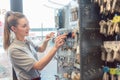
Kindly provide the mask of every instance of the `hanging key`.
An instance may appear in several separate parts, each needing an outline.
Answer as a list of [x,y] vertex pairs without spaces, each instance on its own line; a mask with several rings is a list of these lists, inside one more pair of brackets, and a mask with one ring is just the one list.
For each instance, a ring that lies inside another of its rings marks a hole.
[[119,34],[120,30],[118,23],[116,23],[115,29],[115,33]]
[[105,34],[107,34],[107,27],[108,27],[105,21],[103,20],[102,19],[99,23],[100,27],[100,33]]
[[110,33],[110,35],[114,35],[117,24],[115,21],[113,24],[113,26],[111,26]]
[[108,26],[107,35],[111,35],[111,29],[113,24],[112,20],[108,20],[107,23]]
[[114,46],[114,50],[113,48],[114,52],[113,59],[117,61],[120,61],[120,55],[119,46],[115,45],[117,46]]
[[113,50],[110,48],[105,48],[107,52],[107,60],[105,61],[109,62],[113,62],[114,61],[113,56]]
[[100,13],[103,13],[104,11],[104,1],[102,0],[100,0],[99,4],[100,6]]
[[115,10],[115,7],[117,0],[113,0],[111,11],[112,14]]
[[106,6],[106,10],[109,11],[110,11],[111,7],[111,0],[107,0]]
[[116,24],[114,22],[113,25],[112,24],[110,31],[111,29],[110,34],[110,35],[114,35],[115,33]]
[[103,79],[101,80],[109,80],[109,76],[107,72],[104,72],[103,77]]

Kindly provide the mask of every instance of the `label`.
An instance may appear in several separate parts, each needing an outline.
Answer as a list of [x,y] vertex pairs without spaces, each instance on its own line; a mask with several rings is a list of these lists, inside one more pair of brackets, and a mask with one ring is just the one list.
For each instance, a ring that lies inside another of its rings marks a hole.
[[120,75],[120,68],[117,68],[116,73],[118,75]]
[[104,68],[103,66],[103,72],[109,72],[109,67],[105,66]]
[[116,68],[110,68],[110,74],[115,75],[117,70]]
[[115,23],[120,22],[120,16],[115,16],[112,21]]

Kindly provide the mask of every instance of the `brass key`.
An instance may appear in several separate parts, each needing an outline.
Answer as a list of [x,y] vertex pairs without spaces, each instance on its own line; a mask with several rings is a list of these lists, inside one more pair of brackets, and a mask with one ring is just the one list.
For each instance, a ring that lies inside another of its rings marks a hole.
[[111,20],[108,20],[107,23],[108,26],[107,35],[111,35],[111,30],[113,23]]
[[115,9],[115,7],[117,0],[113,0],[112,9],[111,8],[111,13],[113,13]]
[[107,26],[106,22],[103,20],[102,19],[99,23],[100,27],[100,33],[105,34],[107,33],[107,29],[106,31]]

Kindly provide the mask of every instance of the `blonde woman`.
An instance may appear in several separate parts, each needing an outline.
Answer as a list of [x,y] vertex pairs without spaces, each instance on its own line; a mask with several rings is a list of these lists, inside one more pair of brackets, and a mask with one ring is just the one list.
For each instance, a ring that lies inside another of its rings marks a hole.
[[[39,71],[43,69],[50,61],[53,57],[59,48],[60,47],[64,44],[64,39],[66,38],[66,34],[63,34],[56,37],[54,46],[52,48],[47,54],[47,55],[42,58],[43,59],[38,60],[36,52],[43,52],[46,48],[48,42],[54,35],[55,34],[51,32],[49,35],[47,35],[45,40],[41,46],[36,46],[33,42],[26,38],[26,36],[29,36],[29,31],[30,29],[29,22],[25,16],[25,15],[19,12],[8,11],[5,16],[4,33],[4,41],[3,46],[4,44],[4,49],[7,51],[11,61],[13,67],[16,73],[17,77],[18,80],[40,80],[40,75]],[[15,35],[15,37],[12,41],[10,36],[12,31]]]

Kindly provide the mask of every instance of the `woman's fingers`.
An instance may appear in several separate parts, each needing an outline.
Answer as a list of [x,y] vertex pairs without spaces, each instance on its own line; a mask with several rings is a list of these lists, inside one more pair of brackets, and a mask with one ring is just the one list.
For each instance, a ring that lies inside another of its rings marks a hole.
[[52,32],[45,37],[50,38],[54,37],[54,34],[56,33]]
[[59,35],[58,38],[58,39],[62,38],[60,39],[65,39],[67,36],[67,34],[61,34],[63,35]]
[[58,48],[64,44],[64,40],[63,39],[59,39],[55,41],[56,48],[57,46]]
[[52,32],[51,33],[46,35],[46,41],[49,41],[53,36],[54,38],[54,34],[56,33]]
[[50,37],[54,37],[54,34],[56,33],[52,32],[50,33]]
[[66,35],[68,34],[65,34],[57,36],[56,40],[55,38],[55,43],[56,47],[59,47],[63,45],[65,41],[65,39],[67,36]]

